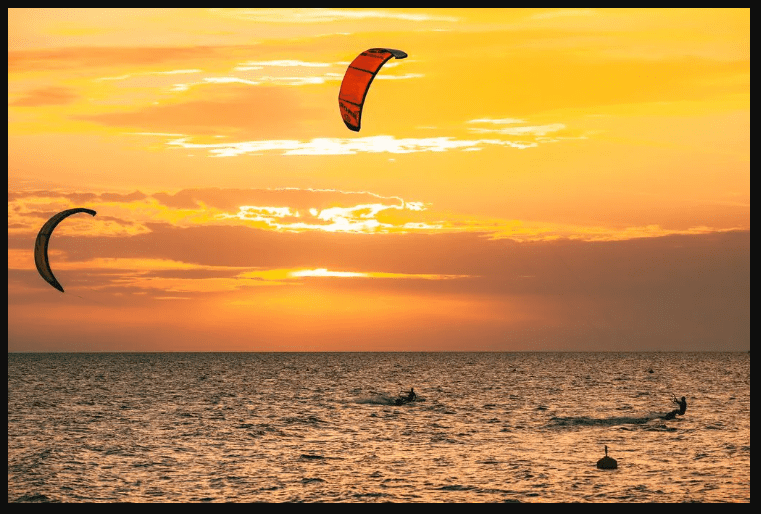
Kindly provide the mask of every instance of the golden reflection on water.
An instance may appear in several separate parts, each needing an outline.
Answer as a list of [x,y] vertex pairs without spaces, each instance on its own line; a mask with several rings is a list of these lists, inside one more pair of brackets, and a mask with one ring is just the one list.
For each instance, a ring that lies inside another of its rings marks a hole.
[[[9,354],[9,501],[90,501],[447,502],[607,502],[750,501],[750,414],[749,357],[745,354],[643,354],[337,353],[323,354]],[[683,392],[691,404],[685,416],[669,421],[657,418],[671,408],[667,391]],[[616,471],[595,468],[605,444],[618,463]],[[397,394],[413,385],[421,401],[399,406],[393,404]]]

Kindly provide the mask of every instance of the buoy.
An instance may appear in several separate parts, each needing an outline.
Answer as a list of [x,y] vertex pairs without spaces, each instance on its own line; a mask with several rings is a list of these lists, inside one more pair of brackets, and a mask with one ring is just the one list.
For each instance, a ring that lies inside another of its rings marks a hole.
[[599,460],[598,460],[597,464],[597,468],[602,469],[617,469],[617,461],[607,455],[607,445],[605,445],[605,456]]

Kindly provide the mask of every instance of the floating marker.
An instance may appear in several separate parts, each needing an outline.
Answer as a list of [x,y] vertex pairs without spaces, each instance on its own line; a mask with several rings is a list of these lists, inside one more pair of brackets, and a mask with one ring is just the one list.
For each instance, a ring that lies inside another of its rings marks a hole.
[[605,456],[599,460],[598,460],[597,464],[597,468],[602,469],[617,469],[617,461],[607,455],[607,444],[605,447]]

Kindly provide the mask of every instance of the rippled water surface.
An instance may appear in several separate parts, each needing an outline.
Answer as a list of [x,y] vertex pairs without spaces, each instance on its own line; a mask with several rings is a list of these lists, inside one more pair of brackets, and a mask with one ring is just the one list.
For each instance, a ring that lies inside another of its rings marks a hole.
[[[614,502],[750,502],[750,353],[202,353],[194,354],[8,354],[8,501],[119,502]],[[687,397],[687,414],[668,421],[658,418],[673,408],[671,394]],[[399,391],[414,386],[422,401],[400,406],[392,404]],[[616,471],[595,468],[605,444],[618,463]]]

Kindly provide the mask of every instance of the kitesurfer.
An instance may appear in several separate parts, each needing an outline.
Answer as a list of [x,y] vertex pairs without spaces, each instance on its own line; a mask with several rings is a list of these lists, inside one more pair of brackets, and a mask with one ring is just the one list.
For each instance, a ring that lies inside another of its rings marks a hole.
[[679,401],[674,395],[672,400],[675,404],[679,405],[679,409],[675,409],[664,416],[664,419],[673,419],[677,415],[684,415],[686,411],[687,405],[686,399],[683,395]]
[[399,393],[399,397],[394,400],[395,405],[402,405],[406,403],[412,402],[416,399],[417,395],[414,391],[414,388],[410,388],[409,392],[406,393],[402,391]]
[[686,399],[683,395],[680,400],[678,400],[674,397],[672,401],[678,405],[679,405],[679,408],[677,412],[680,415],[684,415],[687,407]]

